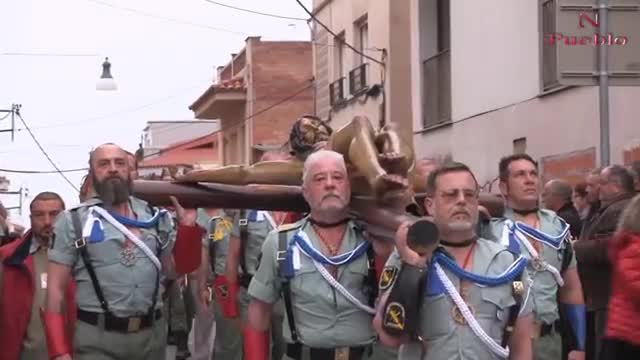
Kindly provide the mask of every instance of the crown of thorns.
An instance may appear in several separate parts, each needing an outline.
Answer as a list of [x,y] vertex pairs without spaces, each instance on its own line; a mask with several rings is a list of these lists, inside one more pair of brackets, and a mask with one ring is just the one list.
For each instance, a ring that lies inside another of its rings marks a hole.
[[[329,125],[328,125],[318,117],[310,115],[305,115],[298,119],[293,125],[290,133],[289,140],[291,150],[294,155],[303,156],[313,151],[314,149],[314,145],[323,139],[320,138],[320,129],[325,129],[327,134],[331,135],[333,131]],[[303,127],[302,124],[305,120],[311,123],[311,127]]]

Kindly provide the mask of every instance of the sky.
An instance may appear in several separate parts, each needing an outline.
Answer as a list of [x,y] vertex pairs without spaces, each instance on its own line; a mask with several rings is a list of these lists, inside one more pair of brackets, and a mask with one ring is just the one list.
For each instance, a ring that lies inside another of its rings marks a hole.
[[[87,167],[88,153],[93,147],[106,142],[114,142],[131,151],[136,151],[146,121],[194,119],[188,107],[215,79],[216,67],[228,63],[231,54],[242,50],[246,36],[261,36],[263,40],[310,40],[307,22],[256,15],[200,0],[0,0],[0,12],[3,16],[0,22],[0,110],[9,110],[12,103],[21,104],[21,116],[60,170]],[[17,117],[15,139],[11,141],[11,133],[0,133],[0,169],[55,171]],[[59,174],[15,174],[0,172],[11,180],[11,190],[28,189],[20,220],[17,213],[11,217],[28,226],[28,205],[33,196],[43,191],[54,191],[60,194],[69,207],[78,204],[77,191]],[[295,0],[219,0],[215,2],[267,13],[299,18],[309,17]],[[95,85],[102,71],[101,65],[107,55],[112,65],[112,74],[118,86],[115,92],[96,92]],[[18,205],[18,196],[0,195],[0,200],[8,207]],[[64,174],[78,188],[84,172],[73,172]],[[0,121],[0,130],[12,128],[8,118]],[[311,0],[304,0],[305,7],[311,8]]]

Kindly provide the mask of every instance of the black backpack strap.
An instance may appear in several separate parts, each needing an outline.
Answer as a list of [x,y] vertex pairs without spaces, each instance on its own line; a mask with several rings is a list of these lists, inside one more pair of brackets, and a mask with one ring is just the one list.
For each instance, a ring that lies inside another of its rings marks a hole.
[[241,246],[239,263],[242,271],[243,275],[248,275],[246,267],[246,258],[245,254],[246,250],[246,246],[248,238],[248,224],[247,213],[245,209],[241,209],[239,213],[239,218],[238,223],[240,234],[240,246]]
[[209,224],[209,238],[207,239],[209,252],[210,267],[213,274],[215,274],[215,261],[216,253],[215,234],[218,221],[221,221],[221,217],[220,219],[212,219]]
[[286,315],[291,334],[291,340],[295,343],[299,342],[298,336],[295,324],[292,302],[290,284],[290,279],[284,275],[284,270],[288,245],[287,242],[287,231],[280,231],[278,234],[278,248],[277,257],[278,269],[281,285],[282,297],[283,297]]
[[378,283],[376,274],[375,251],[372,244],[370,244],[367,250],[368,271],[364,286],[365,294],[369,295],[368,296],[368,306],[373,307],[378,296]]
[[574,255],[573,246],[569,243],[567,243],[562,251],[563,253],[561,267],[560,274],[562,275],[568,268]]
[[101,307],[105,313],[110,313],[108,306],[101,288],[94,268],[92,264],[86,247],[87,243],[83,236],[82,231],[83,228],[77,208],[70,211],[72,219],[75,235],[79,238],[75,241],[74,245],[79,251],[84,264],[90,277],[91,282]]
[[502,341],[502,347],[506,347],[509,343],[510,339],[515,327],[515,323],[520,313],[521,308],[523,305],[524,285],[522,281],[512,281],[512,292],[515,299],[516,303],[509,308],[508,318],[504,329]]

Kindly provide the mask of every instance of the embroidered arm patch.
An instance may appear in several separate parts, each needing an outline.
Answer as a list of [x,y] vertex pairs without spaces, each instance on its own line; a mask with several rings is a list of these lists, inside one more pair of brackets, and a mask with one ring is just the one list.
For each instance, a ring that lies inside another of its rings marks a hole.
[[398,272],[398,268],[394,266],[386,266],[383,270],[380,277],[379,284],[379,289],[384,291],[391,287],[395,281]]

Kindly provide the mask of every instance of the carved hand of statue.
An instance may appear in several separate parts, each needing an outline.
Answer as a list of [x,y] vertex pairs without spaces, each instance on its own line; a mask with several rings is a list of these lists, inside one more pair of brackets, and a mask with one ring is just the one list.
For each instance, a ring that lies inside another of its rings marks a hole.
[[396,248],[402,261],[405,263],[418,267],[425,267],[427,262],[427,256],[422,256],[417,252],[410,248],[407,240],[407,236],[409,228],[412,224],[409,220],[400,225],[395,235],[395,240]]
[[197,213],[196,215],[196,209],[187,209],[183,208],[181,204],[178,201],[176,197],[170,195],[170,199],[175,209],[177,219],[180,225],[191,226],[195,226],[196,222]]

